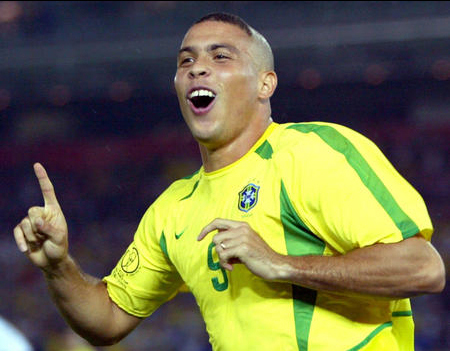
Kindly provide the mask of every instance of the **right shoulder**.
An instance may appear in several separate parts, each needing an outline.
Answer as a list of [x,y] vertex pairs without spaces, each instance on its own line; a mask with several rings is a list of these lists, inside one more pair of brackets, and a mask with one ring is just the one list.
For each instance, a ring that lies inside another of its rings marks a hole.
[[201,169],[188,176],[175,181],[159,195],[157,199],[148,207],[141,219],[137,232],[142,238],[155,235],[158,242],[163,232],[171,229],[175,222],[169,219],[177,218],[177,213],[179,210],[179,205],[182,201],[184,199],[190,196],[195,190],[198,184],[202,170]]
[[163,208],[168,211],[172,207],[177,203],[190,195],[194,191],[198,184],[202,170],[201,168],[195,172],[185,177],[179,179],[170,184],[159,196],[150,207]]

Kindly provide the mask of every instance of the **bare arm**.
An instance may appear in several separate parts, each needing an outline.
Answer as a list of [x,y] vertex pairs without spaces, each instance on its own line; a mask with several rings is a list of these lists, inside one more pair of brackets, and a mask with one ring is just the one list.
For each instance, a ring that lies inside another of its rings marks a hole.
[[419,235],[394,244],[378,244],[368,247],[355,250],[344,255],[336,256],[288,256],[279,254],[273,251],[263,240],[247,223],[221,219],[216,219],[203,229],[199,236],[200,241],[213,230],[220,230],[213,238],[221,264],[225,269],[232,270],[232,264],[236,262],[243,263],[255,274],[267,280],[288,282],[316,290],[323,290],[341,293],[354,293],[393,298],[401,298],[414,296],[427,293],[437,293],[443,290],[445,283],[445,269],[441,258],[433,246]]
[[93,345],[102,346],[115,344],[127,335],[140,323],[141,319],[128,314],[111,301],[107,292],[105,283],[98,279],[83,273],[70,256],[65,261],[60,263],[58,267],[44,272],[47,284],[53,300],[63,316],[72,329],[87,340]]
[[14,229],[15,240],[20,250],[27,255],[31,262],[42,270],[46,279],[49,290],[54,301],[61,313],[74,330],[94,345],[110,345],[120,340],[136,327],[141,319],[128,314],[115,305],[109,298],[105,284],[99,280],[83,273],[68,253],[68,231],[65,219],[54,192],[53,186],[44,168],[39,164],[35,164],[34,169],[40,185],[44,199],[44,207],[33,207],[29,209],[28,214]]
[[324,256],[306,256],[302,257],[284,256],[275,261],[274,269],[275,279],[290,282],[314,289],[342,292],[352,292],[394,298],[405,298],[430,293],[437,293],[443,290],[445,282],[444,266],[440,257],[430,243],[420,236],[416,236],[394,244],[378,244],[368,247],[357,249],[344,255],[330,257]]

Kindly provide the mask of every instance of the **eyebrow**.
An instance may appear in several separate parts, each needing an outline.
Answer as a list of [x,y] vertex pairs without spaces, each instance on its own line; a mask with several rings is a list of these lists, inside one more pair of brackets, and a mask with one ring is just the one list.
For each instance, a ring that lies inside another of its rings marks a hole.
[[[229,44],[219,43],[217,44],[212,44],[207,47],[207,51],[209,52],[214,51],[218,49],[224,48],[229,50],[235,53],[239,53],[240,51],[234,46]],[[192,46],[187,46],[181,48],[178,53],[178,56],[184,52],[193,53],[199,50]]]

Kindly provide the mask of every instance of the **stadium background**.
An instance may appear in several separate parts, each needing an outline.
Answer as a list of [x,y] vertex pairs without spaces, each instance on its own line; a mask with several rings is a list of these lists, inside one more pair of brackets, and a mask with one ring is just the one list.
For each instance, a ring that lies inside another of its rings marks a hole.
[[[0,315],[7,318],[26,334],[37,350],[81,350],[81,342],[69,331],[51,302],[41,275],[16,248],[11,231],[30,206],[43,203],[32,169],[33,162],[41,161],[48,171],[69,224],[71,253],[88,273],[98,276],[107,274],[130,241],[141,215],[160,192],[175,179],[191,173],[200,166],[197,146],[184,125],[172,87],[177,49],[186,30],[195,20],[210,12],[223,11],[238,14],[266,36],[274,50],[279,86],[272,100],[274,120],[278,122],[323,120],[347,125],[373,139],[395,166],[423,194],[436,229],[433,243],[440,251],[449,272],[450,222],[449,136],[450,132],[450,2],[375,1],[371,2],[284,2],[234,1],[212,2],[150,1],[52,1],[0,1],[0,262],[2,269],[0,293]],[[186,293],[164,306],[117,346],[103,350],[139,351],[144,350],[210,350],[204,326],[192,297]],[[416,350],[450,350],[449,287],[442,294],[412,299],[416,326]]]

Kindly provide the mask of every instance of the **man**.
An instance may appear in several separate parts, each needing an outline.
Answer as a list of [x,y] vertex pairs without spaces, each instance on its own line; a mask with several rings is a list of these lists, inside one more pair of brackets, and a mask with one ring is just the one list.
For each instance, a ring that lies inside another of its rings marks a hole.
[[186,285],[195,297],[205,320],[213,350],[413,350],[413,321],[408,297],[442,291],[445,283],[444,266],[439,255],[430,243],[432,228],[423,199],[392,167],[375,145],[359,134],[342,126],[325,123],[275,124],[271,118],[270,99],[277,85],[270,46],[262,36],[238,17],[225,14],[212,14],[201,19],[188,30],[179,50],[175,85],[183,117],[200,147],[203,166],[197,173],[173,183],[147,210],[128,249],[110,275],[101,281],[83,274],[68,253],[67,225],[48,176],[40,163],[33,166],[45,200],[45,207],[33,207],[13,232],[18,246],[43,271],[55,303],[74,330],[94,344],[112,344],[126,336],[145,318]]

